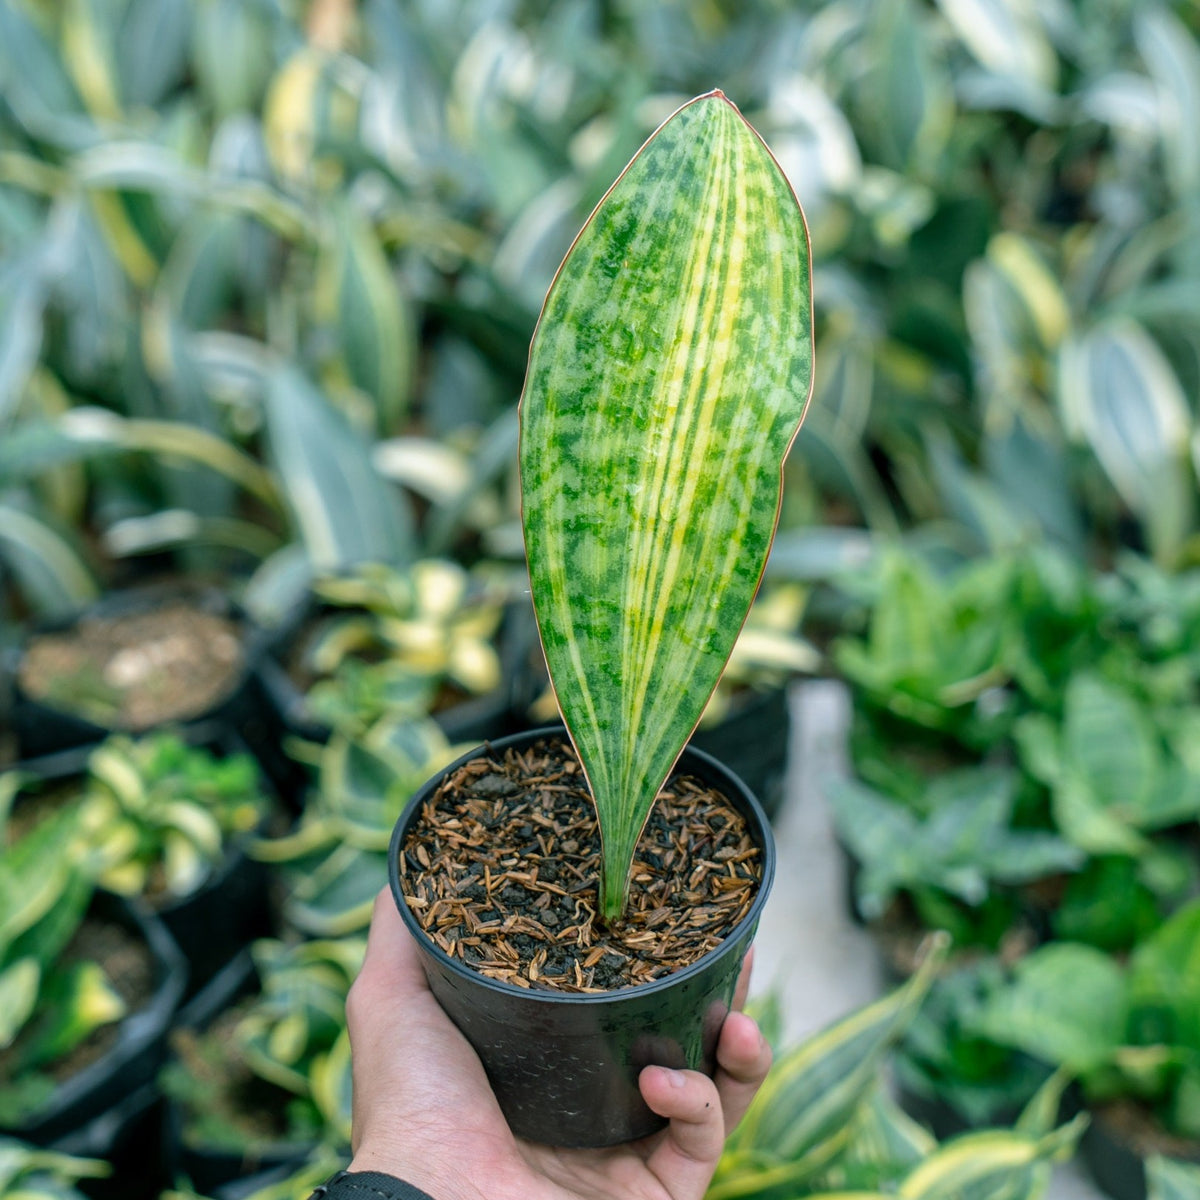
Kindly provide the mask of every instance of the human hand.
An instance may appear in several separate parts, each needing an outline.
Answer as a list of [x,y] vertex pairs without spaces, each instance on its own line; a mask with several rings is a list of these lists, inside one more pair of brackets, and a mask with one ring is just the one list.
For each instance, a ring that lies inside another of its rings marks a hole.
[[[635,1143],[597,1150],[575,1150],[543,1146],[515,1139],[503,1118],[477,1055],[440,1007],[428,986],[415,944],[386,889],[376,899],[364,964],[346,1003],[352,1049],[354,1097],[351,1171],[380,1171],[402,1179],[443,1200],[701,1200],[714,1171],[726,1137],[742,1117],[770,1067],[770,1050],[753,1020],[738,1011],[730,1013],[719,1037],[716,1080],[698,1072],[646,1067],[638,1083],[648,1107],[671,1122],[665,1131]],[[750,972],[748,955],[738,982],[735,1010],[743,1005]]]

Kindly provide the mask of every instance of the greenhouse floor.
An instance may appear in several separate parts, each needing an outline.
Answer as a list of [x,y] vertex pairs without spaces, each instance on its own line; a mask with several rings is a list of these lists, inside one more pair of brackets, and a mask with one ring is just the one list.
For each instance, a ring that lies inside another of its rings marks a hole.
[[[758,930],[753,993],[777,991],[783,1001],[785,1044],[793,1044],[851,1010],[876,998],[884,990],[871,937],[850,921],[845,907],[843,866],[821,790],[822,780],[846,771],[845,740],[850,705],[843,686],[832,680],[799,683],[791,694],[793,725],[790,761],[792,765],[784,804],[775,825],[780,866]],[[1057,1168],[1048,1193],[1049,1200],[1100,1200],[1102,1195],[1077,1162]]]

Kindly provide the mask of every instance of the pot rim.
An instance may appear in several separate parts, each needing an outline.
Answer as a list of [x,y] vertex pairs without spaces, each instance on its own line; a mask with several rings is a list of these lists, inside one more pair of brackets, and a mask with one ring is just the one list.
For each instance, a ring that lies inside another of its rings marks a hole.
[[719,759],[689,744],[685,747],[671,774],[686,770],[688,760],[729,781],[730,801],[745,811],[762,852],[762,870],[758,890],[747,914],[725,935],[721,944],[684,968],[653,981],[588,994],[560,992],[549,989],[528,989],[484,975],[445,953],[417,922],[403,896],[398,867],[400,844],[410,822],[433,790],[453,771],[484,754],[517,742],[551,736],[563,737],[565,731],[560,724],[515,733],[474,747],[432,776],[413,794],[394,826],[388,849],[388,876],[391,893],[406,927],[446,968],[463,981],[535,1003],[575,1006],[601,1005],[634,996],[642,997],[665,991],[702,974],[726,948],[757,924],[773,883],[776,857],[772,829],[757,797],[741,779]]

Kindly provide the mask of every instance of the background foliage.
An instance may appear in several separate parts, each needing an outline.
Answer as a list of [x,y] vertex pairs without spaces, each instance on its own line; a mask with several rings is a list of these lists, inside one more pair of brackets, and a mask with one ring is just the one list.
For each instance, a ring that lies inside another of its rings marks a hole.
[[[1121,1019],[1106,1031],[1112,1062],[1085,1064],[1097,1096],[1126,1084],[1182,1128],[1195,1129],[1195,1029],[1167,1025],[1156,973],[1165,927],[1192,953],[1195,923],[1172,916],[1195,887],[1200,619],[1200,425],[1200,10],[1185,0],[555,0],[64,0],[0,0],[0,611],[6,640],[36,617],[69,612],[109,589],[163,573],[218,580],[268,625],[310,590],[367,563],[366,581],[419,579],[430,563],[522,567],[515,494],[516,405],[537,308],[563,252],[607,184],[654,126],[688,96],[720,86],[767,138],[805,207],[813,239],[818,373],[813,408],[791,456],[770,578],[804,585],[810,635],[855,693],[854,784],[836,803],[863,869],[860,905],[869,916],[895,903],[962,942],[995,950],[1015,924],[1064,941],[942,989],[910,1032],[902,1080],[934,1080],[946,1095],[1027,1096],[1044,1074],[1019,1056],[1037,1049],[1016,1013],[1047,1019],[1045,981],[1074,956]],[[285,879],[291,935],[344,938],[363,928],[393,818],[416,783],[452,753],[444,734],[421,720],[434,666],[367,671],[338,661],[317,706],[337,731],[324,747],[292,747],[315,774],[305,813],[291,833],[257,845]],[[374,644],[413,646],[429,615],[387,594],[371,611]],[[439,610],[438,661],[486,667],[472,615]],[[22,1159],[51,1195],[70,1195],[79,1168]],[[1168,1163],[1151,1180],[1163,1197],[1196,1185]],[[1146,1055],[1167,1047],[1171,1066],[1149,1078]]]

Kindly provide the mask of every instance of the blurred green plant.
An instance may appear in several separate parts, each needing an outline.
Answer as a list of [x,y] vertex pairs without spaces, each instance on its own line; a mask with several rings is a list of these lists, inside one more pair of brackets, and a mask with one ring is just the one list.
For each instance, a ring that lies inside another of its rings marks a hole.
[[[1186,0],[1084,0],[1050,9],[998,3],[981,22],[959,0],[713,5],[693,12],[664,0],[637,5],[571,0],[547,12],[377,4],[292,9],[262,0],[157,6],[146,0],[64,9],[4,0],[0,148],[0,412],[14,454],[0,465],[0,556],[30,604],[63,608],[93,597],[112,557],[172,549],[188,564],[213,553],[265,567],[256,592],[268,593],[294,570],[413,558],[418,524],[436,554],[460,537],[513,554],[512,411],[538,304],[577,227],[634,147],[684,97],[721,82],[770,142],[810,215],[817,266],[817,413],[792,455],[784,524],[862,522],[883,534],[934,520],[945,543],[971,553],[1046,535],[1076,556],[1102,560],[1129,544],[1172,566],[1197,559],[1194,391],[1200,383],[1193,197],[1198,155],[1187,106],[1200,89],[1196,21]],[[422,437],[454,470],[418,465]]]
[[1013,819],[1018,777],[1015,771],[984,767],[946,773],[932,780],[917,811],[853,780],[842,780],[827,788],[838,836],[858,862],[857,901],[861,914],[870,921],[882,917],[902,892],[929,928],[946,928],[959,942],[992,944],[1020,919],[1019,887],[1076,870],[1084,863],[1085,854],[1052,831],[1014,827]]
[[451,747],[439,727],[429,719],[385,719],[357,738],[336,730],[325,745],[296,747],[316,773],[315,784],[307,796],[304,812],[295,828],[283,837],[258,839],[250,849],[254,857],[276,866],[288,893],[282,910],[288,923],[310,937],[337,938],[366,929],[376,893],[387,884],[387,850],[393,827],[411,796],[433,774],[452,761],[462,750]]
[[490,694],[502,685],[502,664],[495,644],[511,589],[500,577],[469,572],[452,561],[423,559],[401,572],[375,563],[362,566],[355,573],[315,581],[312,592],[316,601],[343,611],[323,618],[304,646],[297,670],[314,680],[305,697],[312,716],[348,733],[360,733],[386,716],[418,718],[463,698]]
[[[123,735],[112,735],[89,755],[86,775],[67,793],[59,783],[55,802],[72,812],[76,840],[87,848],[86,867],[99,885],[118,894],[144,897],[153,904],[169,903],[194,894],[221,862],[232,843],[253,833],[271,812],[271,799],[263,790],[257,764],[247,752],[221,757],[205,747],[191,747],[175,733],[159,732],[136,739]],[[2,813],[20,791],[46,784],[35,777],[14,773],[0,778],[5,800],[0,806]],[[37,805],[36,793],[30,792],[30,803]]]
[[1024,1054],[984,1037],[978,1032],[978,1018],[991,997],[1009,984],[1012,965],[994,956],[959,964],[934,981],[927,998],[897,1048],[895,1064],[897,1082],[908,1095],[939,1111],[947,1122],[974,1129],[995,1125],[1010,1125],[1051,1074],[1051,1068]]
[[77,1157],[27,1145],[14,1139],[0,1139],[0,1196],[7,1200],[84,1200],[84,1195],[75,1185],[82,1180],[103,1178],[111,1172],[109,1165],[97,1160]]
[[0,853],[0,1053],[4,1060],[4,1080],[0,1087],[0,1124],[14,1128],[49,1101],[57,1085],[50,1066],[82,1045],[95,1031],[122,1019],[127,1006],[99,963],[78,952],[65,959],[64,953],[81,928],[94,891],[86,864],[87,843],[74,810],[52,814]]
[[1043,946],[1016,965],[1010,986],[990,996],[974,1023],[977,1034],[1003,1046],[1009,1046],[1076,1074],[1089,1104],[1104,1104],[1120,1097],[1134,1100],[1152,1112],[1165,1130],[1200,1142],[1200,1018],[1200,900],[1185,905],[1133,949],[1126,965],[1092,947],[1069,943]]
[[263,1128],[281,1126],[281,1132],[266,1140],[344,1147],[350,1143],[350,1052],[344,1017],[345,997],[361,964],[365,941],[351,938],[336,941],[312,941],[289,945],[275,941],[259,941],[252,948],[262,991],[239,1007],[232,1027],[223,1021],[208,1033],[188,1034],[176,1041],[176,1059],[162,1074],[163,1087],[183,1107],[184,1136],[190,1144],[207,1149],[243,1151],[264,1143]]
[[1183,740],[1195,733],[1195,719],[1177,725],[1166,738],[1156,724],[1154,711],[1131,689],[1110,682],[1087,670],[1073,674],[1065,690],[1061,723],[1043,713],[1029,713],[1018,722],[1013,734],[1025,769],[1050,788],[1056,825],[1072,843],[1092,854],[1122,854],[1143,858],[1146,871],[1171,870],[1171,865],[1151,856],[1145,833],[1192,823],[1200,816],[1200,772],[1195,771],[1194,756]]

